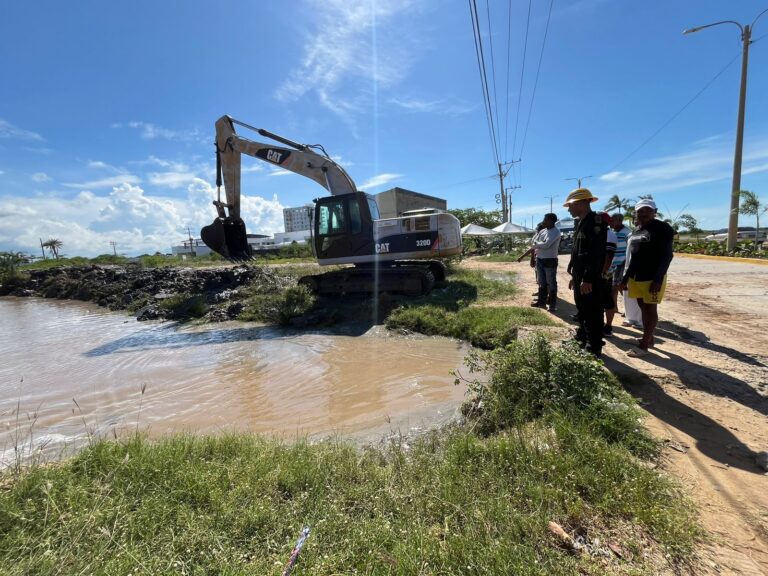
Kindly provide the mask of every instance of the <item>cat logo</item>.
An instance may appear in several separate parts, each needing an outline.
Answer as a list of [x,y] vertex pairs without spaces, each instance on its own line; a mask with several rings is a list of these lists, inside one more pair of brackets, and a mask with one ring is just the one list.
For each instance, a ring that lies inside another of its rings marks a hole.
[[275,150],[268,150],[267,153],[267,160],[274,163],[279,164],[280,164],[282,155],[282,153]]
[[389,243],[384,243],[378,244],[378,242],[375,246],[375,250],[377,254],[385,253],[389,253]]

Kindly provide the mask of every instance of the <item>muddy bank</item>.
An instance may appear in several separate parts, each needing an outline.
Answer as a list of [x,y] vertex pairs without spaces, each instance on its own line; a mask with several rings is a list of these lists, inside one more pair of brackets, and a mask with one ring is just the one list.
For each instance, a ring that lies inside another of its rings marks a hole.
[[273,296],[296,284],[296,279],[291,275],[271,267],[248,266],[208,269],[174,268],[147,268],[137,265],[89,265],[85,266],[72,266],[26,271],[21,275],[0,285],[0,296],[37,296],[46,298],[69,299],[92,302],[112,310],[125,310],[135,314],[138,320],[163,319],[175,320],[198,318],[210,321],[223,321],[237,318],[246,308],[245,299],[260,295]]

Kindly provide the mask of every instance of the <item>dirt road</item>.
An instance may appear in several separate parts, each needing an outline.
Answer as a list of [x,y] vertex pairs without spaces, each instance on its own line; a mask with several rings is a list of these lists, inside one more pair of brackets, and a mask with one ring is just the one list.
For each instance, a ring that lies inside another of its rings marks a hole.
[[[648,413],[647,426],[666,443],[662,467],[681,481],[699,507],[702,525],[709,531],[708,544],[702,554],[705,574],[768,575],[768,475],[755,463],[756,452],[768,450],[768,265],[676,256],[669,272],[666,300],[659,306],[660,321],[656,334],[656,346],[650,355],[639,360],[625,355],[641,334],[638,330],[621,327],[620,316],[614,324],[614,336],[606,338],[605,365],[619,377]],[[511,304],[528,305],[535,290],[534,273],[526,262],[519,264],[488,263],[476,258],[465,263],[470,268],[517,271],[521,293]],[[574,325],[571,316],[575,311],[564,268],[568,257],[561,257],[558,279],[561,301],[557,315],[563,322],[565,332]]]

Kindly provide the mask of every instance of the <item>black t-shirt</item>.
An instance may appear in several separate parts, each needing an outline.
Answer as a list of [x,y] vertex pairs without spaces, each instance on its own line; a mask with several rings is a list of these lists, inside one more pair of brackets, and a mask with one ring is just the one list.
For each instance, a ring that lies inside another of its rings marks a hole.
[[607,238],[607,225],[600,221],[595,212],[591,211],[579,221],[574,232],[574,242],[572,248],[568,271],[573,277],[585,282],[594,283],[599,281],[602,277],[602,271],[605,261]]
[[673,256],[672,252],[674,231],[670,225],[654,218],[648,223],[632,232],[630,264],[625,274],[625,278],[632,278],[637,281],[652,281],[661,282],[669,267]]

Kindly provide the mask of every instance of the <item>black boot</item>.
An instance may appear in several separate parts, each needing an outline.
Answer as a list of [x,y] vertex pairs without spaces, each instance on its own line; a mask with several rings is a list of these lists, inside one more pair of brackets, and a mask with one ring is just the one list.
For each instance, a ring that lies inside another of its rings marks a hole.
[[550,293],[547,299],[547,303],[549,311],[553,312],[557,310],[557,298],[556,294]]
[[532,307],[536,307],[545,308],[547,299],[547,286],[539,286],[537,294],[537,299],[533,302],[531,304]]

